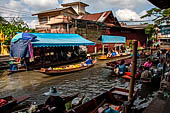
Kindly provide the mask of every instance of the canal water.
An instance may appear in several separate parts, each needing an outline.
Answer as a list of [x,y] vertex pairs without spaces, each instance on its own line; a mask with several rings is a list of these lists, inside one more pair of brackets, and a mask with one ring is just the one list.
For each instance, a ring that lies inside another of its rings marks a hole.
[[[34,101],[38,103],[42,103],[48,98],[42,94],[48,91],[51,86],[56,86],[57,90],[61,95],[61,96],[65,96],[74,94],[78,93],[83,94],[90,98],[93,98],[98,95],[112,88],[113,87],[119,87],[128,88],[129,86],[129,82],[124,82],[123,78],[114,77],[112,69],[106,68],[106,61],[98,61],[96,65],[88,69],[81,71],[68,74],[61,75],[51,76],[34,71],[21,72],[10,74],[2,74],[4,75],[0,77],[0,97],[8,96],[11,95],[15,97],[17,97],[25,95],[30,95],[31,97],[30,99],[25,102],[29,103],[34,102]],[[146,106],[143,101],[145,101],[145,97],[140,96],[136,102],[135,100],[135,104],[143,107],[147,107]],[[143,87],[141,83],[136,82],[135,88],[137,88],[141,89],[141,87]],[[151,97],[154,96],[154,92],[151,92],[149,98],[153,98]]]

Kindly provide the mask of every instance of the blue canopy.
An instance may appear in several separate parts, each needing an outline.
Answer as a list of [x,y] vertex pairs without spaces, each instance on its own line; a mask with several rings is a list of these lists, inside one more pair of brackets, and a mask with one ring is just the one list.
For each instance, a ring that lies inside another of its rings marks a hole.
[[[95,43],[91,41],[85,39],[79,35],[77,34],[65,34],[49,33],[28,33],[33,35],[36,36],[36,37],[37,38],[32,41],[33,47],[52,47],[67,46],[73,46],[88,45],[94,45]],[[19,34],[21,33],[17,34],[18,36],[22,36]],[[15,36],[16,38],[18,37],[16,36]]]
[[120,36],[112,36],[106,35],[102,35],[102,42],[103,44],[108,43],[126,43],[126,37]]
[[30,40],[31,41],[35,39],[36,37],[36,36],[29,33],[19,33],[13,37],[11,41],[11,42],[15,42],[21,39],[24,40]]

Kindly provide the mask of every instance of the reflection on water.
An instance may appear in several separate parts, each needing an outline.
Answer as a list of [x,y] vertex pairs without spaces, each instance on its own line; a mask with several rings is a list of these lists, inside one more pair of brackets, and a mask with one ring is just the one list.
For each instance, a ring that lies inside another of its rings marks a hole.
[[[124,87],[128,88],[129,86],[129,82],[122,84],[123,79],[116,77],[112,76],[112,71],[113,70],[104,68],[106,66],[104,61],[100,61],[102,62],[97,62],[97,64],[93,67],[86,70],[81,71],[73,73],[57,76],[51,76],[37,72],[32,71],[15,73],[10,75],[1,77],[0,80],[0,97],[11,95],[15,97],[22,96],[26,94],[28,94],[32,97],[28,101],[30,102],[35,101],[39,103],[42,103],[47,97],[43,95],[43,93],[48,91],[50,86],[56,86],[57,90],[64,96],[70,95],[74,93],[82,93],[89,97],[89,98],[93,98],[98,95],[110,89],[110,88],[118,86],[119,87]],[[144,101],[140,98],[142,97],[138,97],[136,102],[136,106],[137,105]],[[134,87],[138,88],[141,88],[141,84],[139,84]]]

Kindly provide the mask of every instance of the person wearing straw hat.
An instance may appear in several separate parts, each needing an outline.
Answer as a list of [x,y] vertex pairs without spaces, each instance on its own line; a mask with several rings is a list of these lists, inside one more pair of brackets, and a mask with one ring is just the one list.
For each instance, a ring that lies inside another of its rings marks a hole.
[[85,64],[89,65],[92,64],[93,64],[93,60],[91,59],[91,55],[89,54],[87,54],[87,61],[86,59]]
[[49,92],[44,93],[44,95],[49,96],[51,96],[46,100],[45,105],[47,109],[48,107],[49,112],[58,113],[64,113],[66,108],[65,109],[65,104],[63,99],[61,98],[59,93],[57,92],[56,87],[51,87],[49,91]]

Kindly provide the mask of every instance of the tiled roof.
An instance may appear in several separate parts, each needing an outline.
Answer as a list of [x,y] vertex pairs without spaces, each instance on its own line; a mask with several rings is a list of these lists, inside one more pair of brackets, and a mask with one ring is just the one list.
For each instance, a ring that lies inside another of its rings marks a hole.
[[104,22],[104,21],[108,16],[111,12],[112,11],[106,11],[104,12],[91,14],[87,14],[82,16],[80,16],[76,19],[88,20],[100,22]]

